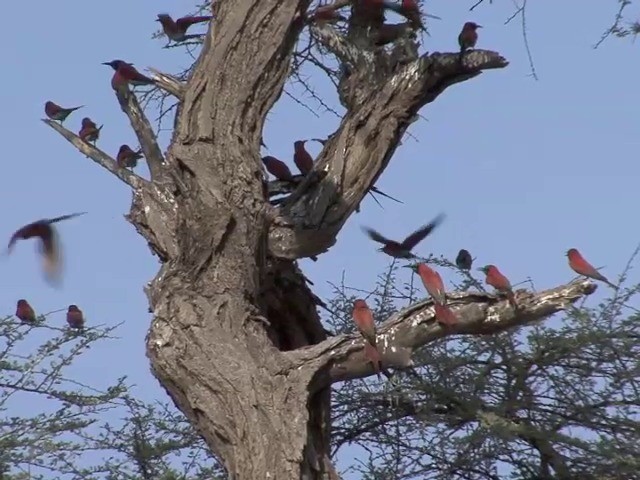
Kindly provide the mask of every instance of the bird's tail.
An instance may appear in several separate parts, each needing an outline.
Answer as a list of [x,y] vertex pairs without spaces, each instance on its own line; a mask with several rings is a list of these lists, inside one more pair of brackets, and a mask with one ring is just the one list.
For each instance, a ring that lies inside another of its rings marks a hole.
[[84,107],[84,105],[81,105],[81,106],[69,108],[69,112],[72,112],[79,109]]
[[372,345],[367,341],[365,344],[364,352],[365,358],[371,362],[378,378],[381,379],[381,357],[379,352],[376,347]]
[[86,212],[79,212],[61,216],[50,219],[46,222],[50,224],[59,222],[65,220],[69,219],[86,214],[89,212],[84,211]]
[[509,290],[507,293],[507,298],[510,304],[514,309],[518,309],[518,305],[517,305],[513,291]]
[[376,187],[374,186],[373,186],[370,188],[371,192],[372,192],[394,201],[398,203],[403,204],[403,202],[383,192]]

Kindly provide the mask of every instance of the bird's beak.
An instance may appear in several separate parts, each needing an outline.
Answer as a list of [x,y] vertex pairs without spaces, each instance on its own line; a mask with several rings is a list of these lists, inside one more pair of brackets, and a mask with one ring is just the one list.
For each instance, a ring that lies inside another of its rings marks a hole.
[[483,28],[481,25],[477,25],[477,28]]
[[111,66],[110,62],[103,62],[102,65],[104,65]]
[[481,267],[476,269],[478,271],[484,272],[483,268]]

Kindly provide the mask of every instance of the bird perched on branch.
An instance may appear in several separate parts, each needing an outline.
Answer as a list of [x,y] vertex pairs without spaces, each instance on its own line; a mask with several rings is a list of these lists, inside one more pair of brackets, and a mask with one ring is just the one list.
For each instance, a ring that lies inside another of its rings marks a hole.
[[84,327],[85,320],[82,311],[75,305],[73,304],[68,306],[68,309],[66,317],[67,322],[70,328],[81,331]]
[[377,375],[380,379],[380,366],[381,358],[377,347],[375,322],[371,311],[366,303],[364,299],[357,299],[354,303],[352,314],[353,319],[359,332],[363,336],[366,341],[365,348],[365,356],[373,365]]
[[140,149],[136,151],[132,150],[127,144],[122,144],[119,149],[116,158],[118,166],[122,168],[135,168],[137,165],[139,159],[143,158],[142,150]]
[[431,233],[445,218],[445,214],[440,214],[428,224],[420,228],[408,236],[401,242],[388,239],[376,231],[367,227],[363,227],[363,231],[373,240],[384,245],[380,250],[381,251],[395,258],[401,258],[408,259],[417,257],[411,251],[414,247]]
[[23,299],[19,299],[17,303],[15,316],[19,319],[24,323],[36,323],[37,319],[36,315],[33,309],[30,305],[27,300]]
[[314,160],[306,149],[305,144],[307,140],[298,140],[294,142],[294,162],[297,167],[302,174],[306,175],[313,170]]
[[458,41],[460,49],[460,60],[461,62],[465,52],[466,51],[471,48],[474,48],[478,40],[478,36],[477,29],[483,27],[473,22],[466,22],[463,27],[458,37]]
[[278,180],[288,181],[292,181],[293,177],[292,173],[287,165],[282,161],[272,156],[266,156],[262,157],[262,161],[265,166],[266,170]]
[[611,282],[594,267],[590,263],[586,261],[578,250],[574,248],[571,248],[565,253],[568,258],[570,268],[577,273],[586,277],[601,281],[615,289],[619,288]]
[[192,25],[209,21],[214,17],[210,16],[187,16],[179,18],[174,21],[170,15],[163,13],[157,15],[157,21],[161,23],[163,31],[167,37],[175,42],[183,42],[190,39],[200,38],[205,34],[193,34],[187,35],[186,32]]
[[56,280],[60,271],[61,263],[60,247],[58,237],[53,225],[55,223],[82,215],[86,214],[86,212],[81,212],[61,216],[50,219],[43,219],[33,222],[22,227],[15,231],[11,237],[7,249],[7,253],[10,254],[15,243],[19,240],[23,240],[38,237],[40,241],[40,251],[43,261],[43,266],[45,275],[48,280]]
[[58,121],[62,124],[70,114],[74,111],[78,109],[83,108],[83,105],[77,107],[67,108],[62,107],[51,101],[47,101],[45,104],[45,113],[47,117],[53,120]]
[[509,281],[499,270],[495,265],[487,265],[478,269],[479,270],[486,274],[485,282],[489,285],[493,287],[498,291],[507,295],[507,299],[514,309],[518,307],[516,303],[512,287]]
[[151,85],[155,84],[154,80],[144,75],[135,69],[131,63],[125,62],[122,60],[113,60],[109,62],[104,62],[101,64],[111,66],[115,72],[111,81],[111,85],[114,90],[120,90],[127,87],[128,84],[135,86]]
[[90,118],[86,117],[82,119],[81,128],[78,135],[82,140],[88,143],[92,143],[95,145],[99,137],[103,124],[99,128]]
[[409,267],[418,273],[425,288],[435,303],[442,305],[446,305],[447,300],[446,297],[446,292],[444,283],[439,273],[424,263],[421,262],[414,266]]
[[455,262],[458,268],[462,270],[470,270],[472,267],[473,259],[469,251],[465,249],[461,249],[456,257]]

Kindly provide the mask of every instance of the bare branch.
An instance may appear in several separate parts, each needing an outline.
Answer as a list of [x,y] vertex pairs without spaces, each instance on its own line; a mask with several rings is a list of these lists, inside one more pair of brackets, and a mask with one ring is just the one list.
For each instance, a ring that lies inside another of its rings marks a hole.
[[310,28],[310,34],[319,42],[337,57],[343,63],[350,67],[354,67],[362,62],[372,62],[373,58],[372,54],[361,49],[347,41],[346,37],[327,24],[313,24]]
[[387,166],[408,127],[416,118],[421,107],[433,101],[450,86],[480,75],[483,70],[505,68],[509,63],[495,51],[475,50],[466,53],[461,61],[458,53],[439,53],[427,54],[408,64],[389,65],[389,57],[376,58],[377,63],[358,65],[361,70],[352,72],[343,83],[341,92],[351,107],[343,119],[337,132],[331,135],[316,163],[315,170],[326,175],[324,179],[312,188],[308,185],[309,179],[305,179],[291,196],[282,203],[279,217],[270,231],[269,245],[272,255],[292,259],[318,255],[332,246],[339,231]]
[[[413,365],[410,357],[413,350],[448,335],[487,335],[539,321],[555,313],[566,309],[577,301],[595,291],[597,286],[589,280],[582,279],[537,293],[521,290],[515,292],[519,308],[517,312],[512,309],[506,300],[486,293],[470,293],[456,292],[449,294],[450,304],[458,319],[458,325],[447,329],[435,321],[432,300],[421,301],[402,310],[380,325],[378,329],[377,341],[385,366],[402,368]],[[316,388],[323,388],[329,383],[367,376],[374,373],[372,366],[364,357],[362,338],[357,334],[336,336],[310,347],[297,350],[288,354],[296,364],[330,365],[329,375],[319,379]]]
[[146,69],[152,73],[152,78],[158,87],[179,99],[182,100],[186,89],[186,85],[174,76],[162,72],[156,69],[150,67]]
[[133,93],[127,89],[114,91],[122,110],[127,116],[136,135],[143,152],[149,168],[152,180],[161,182],[165,175],[164,167],[165,163],[162,153],[157,143],[156,138],[149,121],[143,111],[137,99]]
[[77,135],[63,127],[62,125],[55,121],[46,119],[41,120],[55,130],[61,135],[77,149],[86,156],[107,170],[125,183],[137,190],[148,183],[146,180],[129,170],[124,168],[120,168],[115,159],[96,147],[82,140]]

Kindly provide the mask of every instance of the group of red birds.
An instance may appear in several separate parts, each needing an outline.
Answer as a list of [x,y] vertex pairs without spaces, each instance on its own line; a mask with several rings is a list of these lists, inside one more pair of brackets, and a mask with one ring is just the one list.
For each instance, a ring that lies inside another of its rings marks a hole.
[[[434,304],[435,320],[445,328],[455,326],[458,322],[455,312],[447,305],[447,295],[443,280],[438,272],[423,262],[408,266],[417,272],[426,290]],[[381,251],[394,258],[407,259],[419,258],[411,252],[414,247],[434,230],[444,220],[444,215],[440,214],[428,224],[421,227],[400,242],[388,239],[372,229],[364,227],[365,232],[375,241],[383,244]],[[372,311],[368,307],[364,299],[357,299],[353,304],[352,317],[358,330],[365,340],[364,354],[368,361],[372,363],[378,376],[381,368],[381,355],[377,347],[376,336],[376,327]],[[485,282],[494,288],[500,293],[505,294],[510,305],[517,311],[518,307],[510,281],[500,271],[495,265],[490,264],[479,268],[485,275]],[[586,260],[576,248],[571,248],[566,253],[569,266],[577,274],[603,282],[615,289],[619,288],[611,282]],[[472,265],[473,259],[467,250],[461,249],[456,258],[455,263],[459,269],[469,271]]]
[[[23,323],[33,325],[37,324],[38,320],[34,310],[27,300],[21,298],[17,303],[15,316]],[[73,304],[68,306],[66,317],[67,324],[72,329],[79,331],[83,330],[85,321],[84,319],[83,312],[79,309],[77,305]]]

